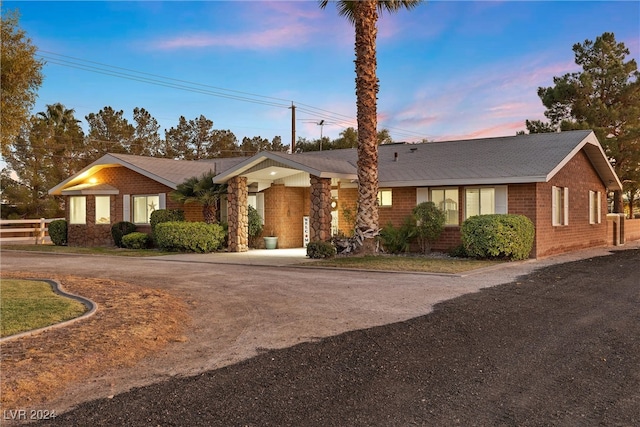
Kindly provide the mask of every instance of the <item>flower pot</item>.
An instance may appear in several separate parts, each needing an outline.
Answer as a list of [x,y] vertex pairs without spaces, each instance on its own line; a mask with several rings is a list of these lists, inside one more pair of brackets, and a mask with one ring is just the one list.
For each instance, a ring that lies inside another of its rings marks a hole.
[[277,241],[278,237],[264,237],[265,248],[268,249],[276,249],[277,245]]

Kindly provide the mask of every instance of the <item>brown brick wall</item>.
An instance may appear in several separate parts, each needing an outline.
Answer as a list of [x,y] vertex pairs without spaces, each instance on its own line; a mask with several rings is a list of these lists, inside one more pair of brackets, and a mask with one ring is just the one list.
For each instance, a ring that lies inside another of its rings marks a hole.
[[[184,209],[186,219],[190,221],[203,221],[201,207],[196,204],[183,205],[170,199],[169,194],[172,190],[170,187],[148,178],[136,172],[124,167],[110,167],[101,170],[92,176],[100,183],[111,185],[119,190],[119,194],[111,197],[111,224],[95,224],[95,200],[92,195],[87,196],[87,225],[69,225],[68,238],[70,246],[110,246],[114,244],[111,235],[110,229],[112,224],[123,220],[123,198],[124,194],[135,195],[150,195],[162,193],[166,193],[166,209]],[[139,225],[136,231],[151,233],[149,225]],[[68,210],[65,217],[69,219]]]
[[387,207],[383,206],[379,207],[379,221],[380,227],[383,227],[390,223],[397,227],[401,225],[407,216],[411,215],[412,210],[416,205],[416,191],[415,187],[392,188],[392,207]]
[[[86,211],[86,224],[68,224],[67,236],[68,246],[75,246],[88,247],[97,246],[113,246],[114,244],[111,234],[111,224],[95,224],[95,196],[91,195],[86,195]],[[111,194],[110,199],[110,207],[111,223],[114,223],[113,219],[116,213],[115,204],[117,196]],[[66,203],[66,208],[65,217],[69,222],[69,203]]]
[[625,237],[625,241],[629,241],[640,240],[640,219],[625,219],[624,228]]
[[[533,255],[537,258],[587,248],[607,245],[606,190],[599,177],[585,154],[581,151],[547,183],[536,183],[536,216],[538,220],[536,226],[536,249]],[[565,226],[552,226],[552,186],[569,187],[569,224]],[[589,190],[601,192],[601,224],[589,224]]]
[[276,235],[278,238],[277,248],[299,248],[303,246],[303,217],[309,215],[310,211],[310,188],[286,187],[281,184],[272,184],[272,186],[264,190],[265,217],[264,219],[265,223],[263,231],[263,236]]

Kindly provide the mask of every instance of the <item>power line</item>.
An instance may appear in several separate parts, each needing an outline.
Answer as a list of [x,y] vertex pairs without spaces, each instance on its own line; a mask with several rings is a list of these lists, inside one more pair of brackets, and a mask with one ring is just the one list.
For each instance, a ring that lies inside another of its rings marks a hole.
[[[338,126],[345,128],[352,127],[357,127],[357,120],[353,117],[312,106],[307,104],[275,97],[267,96],[178,79],[88,60],[39,49],[37,55],[49,63],[90,72],[116,77],[148,84],[234,100],[280,108],[290,108],[290,103],[295,103],[298,111],[318,117],[322,120],[331,120]],[[424,134],[403,129],[385,126],[389,132],[402,137],[415,138],[425,138]]]

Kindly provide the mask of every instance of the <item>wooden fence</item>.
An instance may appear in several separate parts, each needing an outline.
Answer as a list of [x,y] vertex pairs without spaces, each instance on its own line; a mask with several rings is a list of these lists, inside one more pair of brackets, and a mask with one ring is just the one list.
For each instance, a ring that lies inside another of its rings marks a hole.
[[51,242],[48,232],[48,224],[55,220],[65,218],[55,218],[49,219],[42,218],[38,219],[12,220],[0,220],[0,244],[22,242],[26,243],[43,244]]

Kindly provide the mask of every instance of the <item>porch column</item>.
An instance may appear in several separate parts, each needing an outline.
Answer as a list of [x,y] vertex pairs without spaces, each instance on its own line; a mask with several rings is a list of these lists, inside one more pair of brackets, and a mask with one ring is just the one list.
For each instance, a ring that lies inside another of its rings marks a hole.
[[331,237],[331,178],[321,178],[311,175],[310,178],[311,187],[310,230],[310,241],[328,241]]
[[237,176],[232,178],[228,182],[228,248],[230,252],[244,252],[248,251],[248,194],[247,177]]

